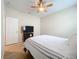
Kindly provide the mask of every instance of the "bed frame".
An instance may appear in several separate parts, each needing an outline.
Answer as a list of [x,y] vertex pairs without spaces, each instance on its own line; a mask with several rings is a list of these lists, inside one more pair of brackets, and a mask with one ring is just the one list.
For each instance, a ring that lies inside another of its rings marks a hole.
[[[26,54],[26,52],[30,54],[31,54],[29,50],[24,47],[24,51]],[[35,58],[31,55],[33,59]]]

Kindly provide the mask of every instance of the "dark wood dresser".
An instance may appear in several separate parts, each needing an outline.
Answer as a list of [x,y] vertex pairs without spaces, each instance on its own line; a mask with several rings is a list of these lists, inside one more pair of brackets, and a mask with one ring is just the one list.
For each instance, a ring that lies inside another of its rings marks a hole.
[[23,42],[25,42],[25,40],[31,37],[33,37],[33,32],[24,32],[23,30]]

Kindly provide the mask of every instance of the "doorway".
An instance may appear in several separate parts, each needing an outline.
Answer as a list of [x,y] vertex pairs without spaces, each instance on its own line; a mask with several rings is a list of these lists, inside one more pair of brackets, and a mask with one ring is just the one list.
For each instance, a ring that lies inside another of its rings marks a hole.
[[6,17],[6,45],[13,44],[14,43],[18,43],[18,18],[10,17]]

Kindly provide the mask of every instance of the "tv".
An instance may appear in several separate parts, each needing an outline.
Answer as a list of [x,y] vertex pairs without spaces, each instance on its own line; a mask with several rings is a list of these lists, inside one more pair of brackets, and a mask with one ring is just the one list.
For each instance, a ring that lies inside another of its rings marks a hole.
[[33,26],[25,26],[25,30],[23,31],[28,32],[33,32],[34,31]]

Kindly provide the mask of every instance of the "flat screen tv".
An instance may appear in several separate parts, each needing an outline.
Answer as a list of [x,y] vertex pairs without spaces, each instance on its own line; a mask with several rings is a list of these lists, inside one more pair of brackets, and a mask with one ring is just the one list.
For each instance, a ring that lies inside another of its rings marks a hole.
[[25,26],[25,32],[33,32],[34,31],[33,26]]

